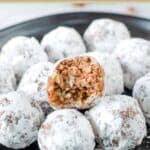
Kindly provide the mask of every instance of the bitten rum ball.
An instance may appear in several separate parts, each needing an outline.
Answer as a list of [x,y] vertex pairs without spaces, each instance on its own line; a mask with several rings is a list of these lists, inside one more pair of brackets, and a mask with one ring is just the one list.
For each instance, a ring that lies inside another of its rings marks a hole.
[[94,105],[95,105],[96,101],[95,97],[100,96],[102,96],[104,91],[104,71],[103,69],[97,61],[93,57],[87,56],[76,56],[78,57],[67,58],[62,60],[58,62],[54,68],[53,72],[49,77],[47,87],[47,91],[50,105],[55,108],[75,108],[82,109],[89,108]]

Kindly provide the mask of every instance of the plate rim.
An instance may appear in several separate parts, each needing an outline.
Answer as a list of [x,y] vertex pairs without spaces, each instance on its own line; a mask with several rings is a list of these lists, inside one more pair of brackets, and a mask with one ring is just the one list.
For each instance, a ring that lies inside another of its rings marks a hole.
[[45,19],[51,17],[60,17],[66,15],[75,15],[79,14],[84,15],[85,13],[85,15],[89,14],[98,15],[106,15],[106,16],[108,15],[116,17],[120,17],[133,19],[149,22],[150,24],[150,19],[142,17],[134,16],[127,15],[123,14],[115,13],[106,12],[90,11],[78,11],[76,12],[72,12],[58,13],[54,14],[46,15],[39,17],[38,17],[31,19],[20,22],[9,26],[5,27],[1,29],[0,28],[0,33],[16,27],[19,26],[26,25],[24,24],[35,22],[39,20]]

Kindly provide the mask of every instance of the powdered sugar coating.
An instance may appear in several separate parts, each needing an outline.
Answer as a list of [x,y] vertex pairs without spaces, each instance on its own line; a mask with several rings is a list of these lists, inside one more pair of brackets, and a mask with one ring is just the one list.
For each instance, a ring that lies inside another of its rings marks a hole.
[[117,94],[121,94],[124,90],[123,74],[122,69],[117,59],[116,58],[109,55],[105,53],[97,52],[92,52],[85,54],[91,56],[93,56],[96,60],[97,58],[97,60],[104,69],[105,75],[105,95],[109,95],[108,96]]
[[47,55],[41,47],[39,43],[35,38],[31,37],[32,38],[22,36],[18,36],[9,40],[2,48],[1,55],[0,54],[0,59],[4,62],[8,62],[12,64],[14,70],[18,80],[22,77],[23,74],[26,70],[28,68],[34,64],[38,63],[39,62],[43,62],[48,61]]
[[97,141],[101,144],[102,140],[103,141],[104,149],[107,150],[125,150],[134,148],[137,145],[141,144],[141,143],[147,132],[146,129],[145,119],[139,106],[137,100],[131,97],[123,95],[116,95],[114,96],[108,96],[101,98],[101,102],[86,113],[86,114],[90,121],[94,129],[97,136]]
[[133,38],[121,42],[117,47],[114,53],[114,54],[118,59],[122,67],[124,75],[124,82],[125,86],[129,89],[132,89],[137,79],[138,79],[150,71],[150,41],[142,39],[143,38]]
[[40,149],[43,150],[68,150],[93,150],[95,146],[94,136],[92,128],[89,122],[81,113],[76,110],[72,109],[61,109],[63,110],[58,110],[52,113],[48,116],[46,120],[42,125],[39,131],[38,137],[38,141]]
[[135,84],[133,90],[133,97],[135,97],[138,101],[141,107],[141,109],[142,109],[148,123],[150,124],[150,73],[149,73],[144,76],[138,79]]
[[80,35],[74,28],[68,27],[60,26],[46,34],[43,38],[41,44],[44,49],[48,55],[50,61],[55,62],[58,60],[62,59],[66,57],[75,56],[84,53],[86,50],[86,48]]
[[130,38],[130,34],[126,26],[121,22],[107,18],[103,18],[101,19],[97,19],[95,20],[89,25],[84,34],[84,39],[87,45],[89,51],[99,51],[103,52],[112,53],[117,44],[122,40],[124,40]]
[[49,75],[50,75],[53,68],[53,64],[50,62],[41,62],[32,66],[26,71],[21,80],[17,90],[19,91],[23,91],[29,95],[36,101],[40,104],[41,107],[45,114],[47,114],[52,111],[49,104],[48,105],[47,88],[47,82]]
[[11,93],[0,95],[0,143],[5,146],[10,148],[17,149],[24,148],[28,146],[32,143],[37,139],[38,130],[43,120],[43,113],[38,104],[24,93],[20,92],[11,92]]
[[10,64],[2,63],[0,61],[0,94],[7,93],[11,91],[14,91],[16,88],[16,80],[13,68],[12,67]]

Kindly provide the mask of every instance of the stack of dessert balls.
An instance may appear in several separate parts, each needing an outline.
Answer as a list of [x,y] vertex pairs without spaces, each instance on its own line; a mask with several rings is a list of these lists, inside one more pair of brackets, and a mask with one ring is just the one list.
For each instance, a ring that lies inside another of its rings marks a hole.
[[[147,134],[147,130],[146,123],[150,124],[150,41],[136,37],[131,37],[130,33],[125,24],[121,22],[107,18],[101,18],[93,21],[86,29],[82,38],[76,29],[66,26],[61,26],[54,29],[47,33],[40,42],[36,38],[32,37],[18,36],[11,39],[1,48],[0,55],[0,144],[8,148],[15,149],[20,149],[28,147],[37,140],[40,150],[96,150],[98,146],[105,150],[129,150],[141,144],[144,138]],[[125,88],[133,91],[133,96],[123,95]]]

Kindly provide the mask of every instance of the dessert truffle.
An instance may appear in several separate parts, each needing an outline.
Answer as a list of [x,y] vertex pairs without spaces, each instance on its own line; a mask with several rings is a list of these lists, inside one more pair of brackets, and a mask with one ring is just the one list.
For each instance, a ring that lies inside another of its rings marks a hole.
[[7,93],[11,91],[14,91],[16,88],[16,80],[14,71],[11,65],[10,64],[2,63],[0,61],[0,94]]
[[10,39],[4,46],[3,46],[1,51],[0,58],[2,61],[3,62],[8,62],[12,64],[13,68],[18,80],[22,77],[23,74],[26,70],[28,68],[34,64],[41,62],[48,61],[48,58],[46,54],[36,39],[32,37],[32,38],[20,36]]
[[28,146],[36,140],[37,138],[39,128],[43,120],[43,113],[39,105],[33,100],[24,93],[22,92],[10,92],[12,93],[4,94],[0,95],[0,144],[1,144],[9,148],[18,149],[24,148]]
[[48,55],[50,61],[55,62],[58,60],[62,59],[66,57],[75,56],[80,54],[85,53],[86,49],[86,48],[80,35],[75,29],[70,27],[66,27],[60,26],[46,34],[43,38],[41,44],[45,51]]
[[150,124],[150,73],[149,73],[144,76],[138,79],[135,84],[133,90],[133,97],[137,99],[145,116],[148,123]]
[[145,119],[137,101],[137,100],[131,97],[123,95],[117,95],[113,96],[108,96],[100,98],[100,103],[94,107],[90,110],[86,112],[86,115],[93,127],[95,133],[97,137],[97,141],[105,147],[102,149],[109,150],[125,150],[134,148],[135,146],[140,144],[147,133]]
[[48,77],[51,73],[54,65],[52,63],[48,62],[41,62],[32,66],[27,70],[23,76],[21,81],[19,85],[17,90],[19,91],[23,91],[29,95],[35,100],[39,103],[42,109],[45,114],[45,115],[52,111],[52,107],[51,109],[50,106],[48,102],[47,91],[47,83]]
[[91,53],[87,53],[85,54],[93,57],[101,64],[101,65],[104,69],[105,75],[105,80],[104,78],[105,84],[105,95],[112,96],[110,95],[121,94],[124,90],[124,85],[123,76],[123,72],[119,62],[118,61],[115,57],[112,57],[112,56],[105,53],[97,52],[89,52]]
[[42,125],[39,131],[38,137],[38,141],[40,149],[41,150],[94,150],[95,144],[94,138],[95,139],[93,131],[91,126],[89,122],[86,118],[86,117],[76,110],[72,109],[61,109],[63,110],[59,110],[55,111],[49,115]]
[[104,91],[104,71],[100,64],[93,58],[95,57],[87,56],[77,56],[75,57],[67,58],[57,62],[54,68],[53,73],[49,76],[47,88],[49,103],[55,108],[75,108],[82,109],[89,108],[96,104],[97,103],[95,97],[100,96],[102,96]]
[[139,38],[133,38],[131,39],[125,40],[123,41],[119,44],[114,52],[114,56],[117,57],[120,63],[123,70],[124,76],[124,83],[127,89],[132,89],[137,79],[141,77],[150,71],[150,41]]
[[102,19],[97,19],[95,20],[89,25],[84,34],[84,39],[86,43],[87,47],[89,51],[99,51],[103,52],[112,53],[117,44],[122,40],[124,40],[130,38],[130,34],[126,26],[122,22],[116,21],[108,18],[104,18]]

